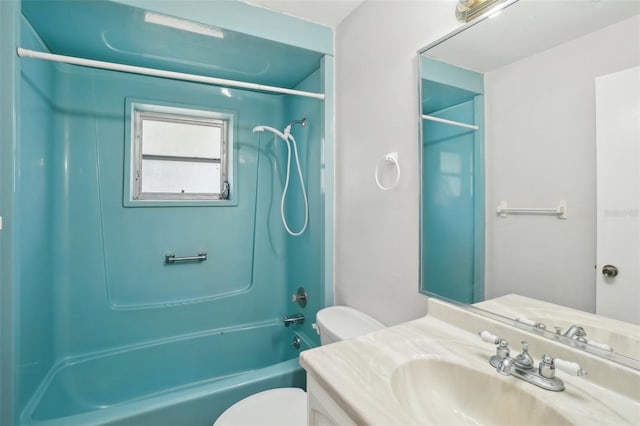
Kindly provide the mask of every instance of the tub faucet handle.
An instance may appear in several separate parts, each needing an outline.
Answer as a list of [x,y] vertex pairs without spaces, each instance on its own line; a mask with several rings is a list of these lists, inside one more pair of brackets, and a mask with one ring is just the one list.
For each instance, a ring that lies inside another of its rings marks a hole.
[[291,345],[297,349],[299,349],[301,345],[301,340],[299,336],[295,335],[292,340],[291,343]]
[[302,308],[306,307],[307,301],[307,295],[306,291],[303,287],[299,287],[296,292],[292,296],[292,302],[294,303],[298,303]]

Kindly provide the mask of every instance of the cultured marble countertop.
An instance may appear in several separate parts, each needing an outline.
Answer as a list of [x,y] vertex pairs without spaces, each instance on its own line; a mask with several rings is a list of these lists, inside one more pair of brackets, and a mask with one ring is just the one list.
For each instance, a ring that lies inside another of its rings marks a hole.
[[[411,401],[410,404],[424,404],[425,409],[423,415],[417,415],[406,409],[407,401],[400,402],[392,389],[392,376],[396,368],[412,360],[427,359],[438,359],[461,365],[487,373],[492,379],[510,382],[523,392],[529,393],[542,402],[541,409],[547,404],[572,423],[578,425],[640,425],[640,402],[589,382],[588,377],[573,377],[558,371],[557,376],[565,382],[565,391],[555,392],[542,389],[517,378],[499,374],[488,363],[489,357],[495,353],[495,345],[483,342],[477,335],[452,326],[435,318],[427,316],[423,318],[385,329],[360,337],[304,351],[300,356],[300,363],[311,376],[324,388],[345,412],[358,424],[381,425],[429,425],[429,404],[434,401]],[[512,345],[512,356],[518,353],[519,348]],[[459,417],[455,417],[450,424],[459,424]],[[485,392],[481,387],[477,393]]]

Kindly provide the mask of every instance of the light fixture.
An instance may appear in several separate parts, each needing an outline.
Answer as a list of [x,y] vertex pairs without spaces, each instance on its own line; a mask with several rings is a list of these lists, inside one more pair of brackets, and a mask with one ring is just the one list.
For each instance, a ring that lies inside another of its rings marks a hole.
[[164,26],[185,31],[223,39],[224,37],[224,33],[221,29],[207,25],[171,16],[148,11],[146,10],[144,20],[145,22]]
[[456,18],[461,22],[466,23],[488,12],[495,7],[507,0],[458,0],[456,8]]

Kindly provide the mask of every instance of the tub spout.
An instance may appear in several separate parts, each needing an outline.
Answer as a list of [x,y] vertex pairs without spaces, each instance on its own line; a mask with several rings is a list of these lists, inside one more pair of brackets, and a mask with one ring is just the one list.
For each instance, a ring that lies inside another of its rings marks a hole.
[[288,327],[292,324],[303,324],[305,319],[304,315],[300,313],[295,314],[286,316],[283,318],[284,326]]

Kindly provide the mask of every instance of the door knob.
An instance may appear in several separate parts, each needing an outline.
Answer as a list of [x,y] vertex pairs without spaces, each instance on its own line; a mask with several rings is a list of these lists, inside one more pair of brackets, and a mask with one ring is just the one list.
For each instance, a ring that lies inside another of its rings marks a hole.
[[606,277],[610,278],[614,277],[618,275],[618,269],[616,266],[610,265],[604,265],[602,269],[602,274]]

